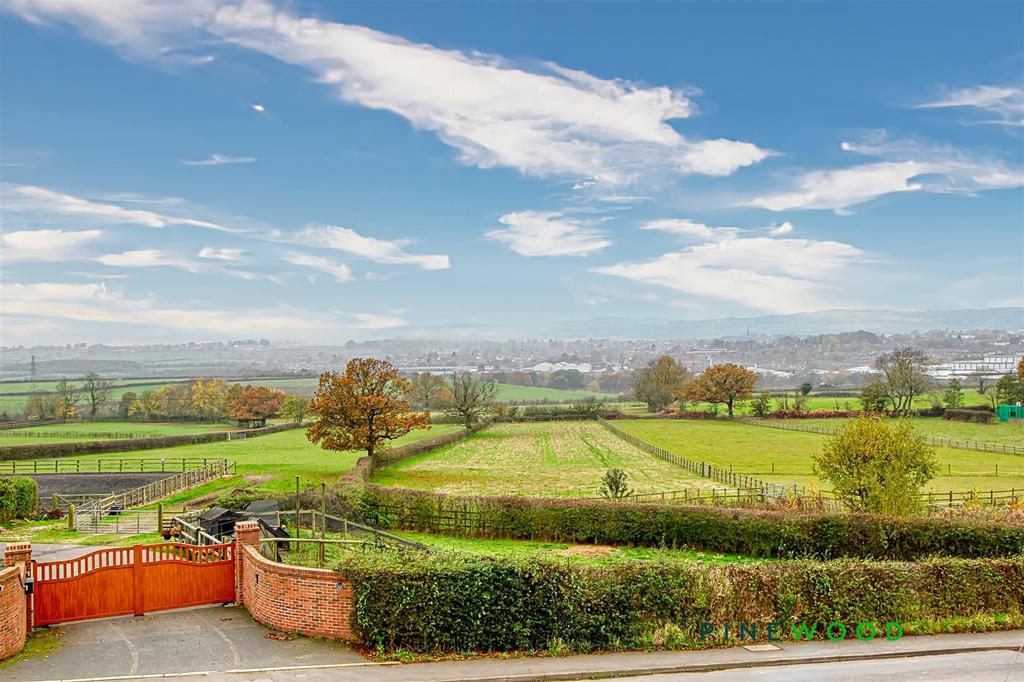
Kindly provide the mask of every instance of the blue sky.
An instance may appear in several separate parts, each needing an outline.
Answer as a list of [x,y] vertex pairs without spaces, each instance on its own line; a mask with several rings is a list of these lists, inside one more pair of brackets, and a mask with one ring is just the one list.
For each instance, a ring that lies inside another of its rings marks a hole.
[[852,308],[938,309],[1021,304],[1024,276],[1024,8],[1018,2],[841,3],[499,3],[341,3],[205,0],[115,2],[8,0],[0,11],[0,157],[3,187],[3,343],[173,341],[261,336],[277,340],[339,342],[352,338],[404,335],[527,335],[553,321],[608,317],[656,317],[672,320]]

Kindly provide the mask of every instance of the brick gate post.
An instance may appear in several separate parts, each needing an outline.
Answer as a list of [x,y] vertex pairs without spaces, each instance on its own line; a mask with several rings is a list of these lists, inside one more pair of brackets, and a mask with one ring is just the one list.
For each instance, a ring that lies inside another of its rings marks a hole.
[[243,597],[243,558],[246,547],[251,547],[259,553],[260,547],[260,527],[258,521],[254,520],[239,521],[234,526],[235,544],[234,550],[235,568],[235,601],[240,604],[244,604]]
[[[21,570],[23,584],[32,574],[32,546],[30,542],[7,543],[4,553],[4,568],[15,566]],[[31,598],[25,595],[26,631],[31,630],[33,626],[33,611]]]

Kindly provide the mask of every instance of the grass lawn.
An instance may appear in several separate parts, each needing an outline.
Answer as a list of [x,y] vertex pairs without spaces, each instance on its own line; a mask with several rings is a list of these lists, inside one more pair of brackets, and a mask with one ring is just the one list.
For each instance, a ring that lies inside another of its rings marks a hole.
[[[666,450],[689,458],[753,475],[774,483],[793,483],[824,489],[830,487],[815,476],[812,456],[820,451],[824,436],[818,434],[778,430],[722,420],[623,420],[615,423],[619,428]],[[940,465],[940,475],[931,481],[927,489],[937,492],[959,491],[1024,489],[1024,457],[947,448],[935,448]]]
[[[0,525],[0,541],[9,542],[15,539],[32,541],[36,543],[63,544],[68,543],[101,546],[130,546],[136,544],[150,544],[164,542],[159,533],[145,533],[132,535],[120,534],[93,534],[67,530],[67,519],[60,520],[17,520]],[[168,515],[179,512],[177,508],[168,511]]]
[[[237,477],[218,480],[166,500],[165,504],[178,504],[194,498],[244,486],[274,492],[293,490],[295,475],[301,476],[302,486],[317,485],[322,481],[331,482],[354,465],[358,458],[364,455],[363,451],[338,452],[325,450],[307,440],[304,429],[294,429],[254,438],[140,451],[82,456],[83,461],[114,457],[118,459],[162,457],[173,458],[191,457],[206,458],[225,458],[236,463]],[[431,429],[415,431],[395,441],[395,446],[459,430],[458,425],[434,425]]]
[[[1001,423],[981,424],[950,421],[939,418],[913,418],[912,422],[915,429],[928,436],[946,438],[956,440],[1024,446],[1024,423]],[[805,424],[833,430],[837,429],[848,420],[842,419],[801,419],[799,420],[776,420],[784,425],[800,425]]]
[[[125,422],[76,422],[73,423],[54,424],[7,431],[0,429],[0,446],[57,442],[66,442],[78,440],[98,440],[106,438],[105,434],[131,434],[135,437],[162,436],[200,433],[214,431],[237,430],[237,425],[226,423],[207,424],[191,423],[147,423]],[[27,431],[42,434],[38,436],[27,436],[15,435]],[[84,433],[99,435],[80,436]]]
[[[808,396],[805,405],[805,410],[858,410],[862,407],[859,398],[855,396],[843,397],[833,397],[817,396],[813,395]],[[964,404],[968,406],[990,404],[989,398],[972,389],[963,389]],[[914,401],[914,409],[926,409],[932,406],[932,398],[926,395],[916,397]],[[736,405],[735,412],[736,416],[746,416],[751,414],[749,401],[745,401]],[[697,411],[713,410],[714,406],[704,403],[687,404],[687,409]],[[779,398],[772,397],[772,409],[780,409]],[[725,406],[718,406],[719,414],[726,414]],[[789,396],[789,407],[793,408],[793,397]]]
[[593,497],[598,495],[602,476],[611,468],[621,468],[627,472],[630,486],[638,493],[697,487],[710,488],[714,485],[721,486],[634,448],[592,421],[568,421],[507,424],[498,424],[450,446],[398,463],[377,473],[373,482],[383,485],[435,490],[458,494],[515,494],[520,495]]
[[715,563],[747,563],[765,560],[736,554],[636,547],[577,544],[524,540],[482,539],[452,537],[413,532],[400,532],[401,536],[438,550],[508,558],[546,558],[593,564],[599,564],[627,560],[685,560]]

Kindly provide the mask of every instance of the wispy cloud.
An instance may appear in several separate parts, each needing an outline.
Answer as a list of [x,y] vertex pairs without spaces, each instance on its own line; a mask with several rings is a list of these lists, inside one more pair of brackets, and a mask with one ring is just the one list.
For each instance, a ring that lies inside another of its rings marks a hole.
[[342,313],[350,316],[354,321],[351,326],[356,329],[365,330],[377,330],[392,329],[407,326],[406,320],[397,316],[382,315],[371,313]]
[[458,151],[462,162],[485,168],[500,166],[539,176],[592,177],[608,188],[626,184],[653,173],[726,175],[764,159],[769,152],[749,142],[726,139],[695,141],[683,137],[667,122],[695,115],[694,90],[646,85],[620,79],[604,79],[550,62],[516,63],[497,55],[438,48],[367,28],[296,15],[266,0],[239,3],[220,0],[141,0],[112,8],[82,0],[17,0],[7,8],[32,21],[68,21],[92,39],[118,46],[129,54],[156,59],[165,49],[219,41],[263,53],[281,61],[309,69],[343,101],[395,113],[419,129],[430,131]]
[[180,163],[187,166],[215,166],[222,165],[245,164],[252,163],[258,160],[254,157],[235,157],[214,153],[207,158],[196,160],[181,160]]
[[916,105],[916,108],[930,109],[951,108],[969,108],[979,110],[996,118],[977,121],[979,123],[995,124],[1019,127],[1024,125],[1024,89],[1016,86],[1003,86],[982,85],[978,86],[950,90],[941,98]]
[[605,248],[613,243],[594,227],[594,221],[571,217],[564,212],[551,211],[547,212],[526,210],[505,214],[498,219],[505,227],[486,232],[486,237],[504,244],[513,251],[521,255],[530,257],[551,256],[584,256]]
[[308,268],[314,271],[328,274],[341,282],[347,282],[351,280],[352,276],[351,268],[343,263],[336,263],[327,258],[323,257],[295,252],[286,253],[281,256],[282,260],[292,264]]
[[938,145],[911,139],[895,140],[888,138],[884,131],[876,131],[860,142],[842,142],[843,151],[879,158],[883,160],[838,169],[807,172],[797,177],[792,188],[760,195],[741,203],[774,211],[793,209],[831,209],[842,214],[853,206],[890,194],[906,192],[969,193],[1024,186],[1024,169],[999,158],[961,150],[948,145]]
[[246,250],[235,248],[202,247],[198,253],[200,258],[212,260],[231,261],[239,261],[244,259],[246,254]]
[[414,265],[427,270],[442,270],[450,268],[450,261],[448,255],[424,255],[407,253],[405,249],[413,242],[407,239],[385,240],[362,235],[350,228],[333,225],[311,225],[294,234],[283,236],[281,240],[303,245],[334,249],[355,255],[381,264]]
[[[840,242],[758,236],[744,237],[739,235],[739,228],[711,227],[690,221],[679,221],[675,228],[667,230],[688,237],[705,237],[707,241],[645,261],[594,268],[595,272],[670,289],[702,299],[724,301],[754,310],[783,313],[816,310],[833,306],[844,291],[839,285],[841,275],[848,265],[864,257],[864,252],[854,246]],[[661,221],[664,227],[669,227],[668,221]]]
[[83,257],[82,248],[102,235],[102,230],[67,231],[63,230],[39,229],[41,230],[23,230],[8,232],[0,236],[0,243],[4,247],[0,253],[4,262],[32,261],[41,262],[59,262]]
[[32,185],[4,184],[0,187],[5,212],[52,216],[72,216],[110,224],[134,224],[154,228],[165,228],[171,225],[181,225],[228,232],[233,230],[214,222],[145,209],[127,208],[111,201],[100,201],[64,193],[51,189]]
[[97,257],[96,261],[105,265],[115,267],[138,268],[170,267],[185,270],[189,272],[198,273],[204,269],[204,265],[174,252],[155,249],[139,249]]

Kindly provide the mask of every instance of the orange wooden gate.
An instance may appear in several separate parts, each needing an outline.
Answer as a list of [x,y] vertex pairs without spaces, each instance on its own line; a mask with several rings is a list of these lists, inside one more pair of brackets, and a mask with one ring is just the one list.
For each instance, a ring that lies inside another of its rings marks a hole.
[[234,565],[234,544],[199,546],[175,543],[98,550],[71,560],[33,563],[33,622],[35,626],[120,615],[141,615],[148,612],[206,604],[235,602]]

